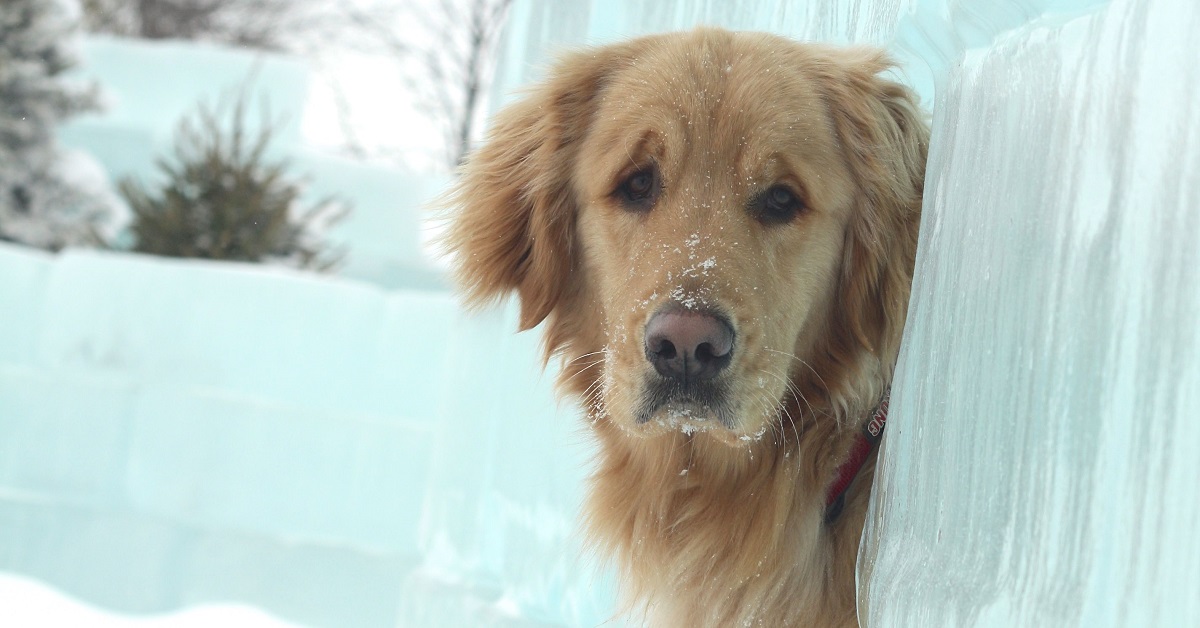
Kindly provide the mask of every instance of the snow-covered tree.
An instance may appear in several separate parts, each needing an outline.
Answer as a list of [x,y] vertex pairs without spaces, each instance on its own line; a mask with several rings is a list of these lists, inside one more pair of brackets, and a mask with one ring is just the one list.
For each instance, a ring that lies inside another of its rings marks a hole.
[[90,181],[80,180],[79,156],[70,155],[58,146],[55,135],[56,127],[71,116],[96,106],[95,90],[71,84],[62,76],[74,63],[69,46],[77,18],[77,7],[65,0],[1,0],[0,5],[0,239],[20,242],[53,250],[90,241],[98,225],[107,215],[111,207]]

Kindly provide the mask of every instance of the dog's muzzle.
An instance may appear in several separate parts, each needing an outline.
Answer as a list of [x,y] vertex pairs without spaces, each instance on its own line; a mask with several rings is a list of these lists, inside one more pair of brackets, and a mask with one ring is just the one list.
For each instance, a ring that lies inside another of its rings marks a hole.
[[712,415],[725,424],[726,387],[718,377],[730,363],[734,354],[735,332],[728,319],[710,310],[691,310],[676,303],[662,308],[651,317],[645,328],[645,355],[657,374],[648,378],[637,422],[645,423],[666,406],[686,418],[702,419]]

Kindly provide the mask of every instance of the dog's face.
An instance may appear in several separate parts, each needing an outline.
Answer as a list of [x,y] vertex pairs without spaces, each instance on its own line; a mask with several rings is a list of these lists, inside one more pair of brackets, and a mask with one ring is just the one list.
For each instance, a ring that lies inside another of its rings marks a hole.
[[[460,277],[472,296],[485,299],[511,289],[520,293],[525,327],[550,317],[548,348],[567,353],[566,381],[599,414],[635,436],[652,436],[668,431],[704,431],[729,444],[759,437],[789,418],[787,403],[806,388],[832,395],[827,381],[893,349],[903,317],[923,172],[923,128],[907,91],[874,75],[886,66],[873,52],[841,53],[760,35],[699,31],[642,39],[568,59],[539,91],[503,114],[488,143],[470,161],[453,205],[464,210],[452,224],[449,241],[460,253]],[[894,286],[888,264],[908,265]]]
[[665,430],[701,430],[737,438],[762,434],[768,422],[779,416],[785,390],[824,321],[811,317],[831,304],[848,220],[854,201],[852,177],[838,147],[832,119],[814,86],[770,56],[662,48],[646,53],[613,78],[597,102],[594,117],[575,164],[579,210],[577,232],[582,273],[593,286],[606,331],[601,399],[611,418],[633,434],[652,434]]

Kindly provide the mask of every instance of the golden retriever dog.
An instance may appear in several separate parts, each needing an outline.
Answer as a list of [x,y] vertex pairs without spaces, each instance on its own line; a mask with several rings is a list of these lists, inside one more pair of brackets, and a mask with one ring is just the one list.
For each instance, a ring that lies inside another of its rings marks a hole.
[[856,624],[855,565],[875,463],[863,430],[878,431],[905,321],[919,222],[929,130],[912,91],[879,75],[892,65],[879,50],[802,44],[772,35],[709,29],[650,36],[569,54],[551,68],[548,78],[496,117],[486,141],[469,159],[447,202],[451,212],[446,241],[456,253],[456,275],[471,304],[484,304],[514,292],[519,297],[521,329],[544,325],[546,358],[561,357],[560,391],[581,401],[598,443],[598,459],[586,506],[587,532],[596,549],[618,565],[624,606],[631,619],[656,626],[843,626]]

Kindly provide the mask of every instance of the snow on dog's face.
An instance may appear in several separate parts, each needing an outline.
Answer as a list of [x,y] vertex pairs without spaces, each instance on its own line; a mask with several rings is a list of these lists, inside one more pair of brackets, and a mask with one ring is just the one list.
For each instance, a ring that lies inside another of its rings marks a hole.
[[521,297],[524,328],[548,319],[547,352],[564,352],[564,384],[585,399],[594,414],[637,436],[702,431],[730,444],[766,435],[806,409],[799,395],[819,395],[826,406],[843,393],[837,387],[867,363],[889,358],[908,293],[906,272],[889,272],[889,264],[911,269],[911,260],[895,259],[914,248],[921,155],[915,107],[906,89],[875,76],[888,65],[877,53],[806,46],[771,36],[702,30],[652,37],[567,57],[540,88],[501,114],[487,143],[469,162],[451,205],[459,209],[447,240],[459,253],[459,279],[477,301],[515,290]]

